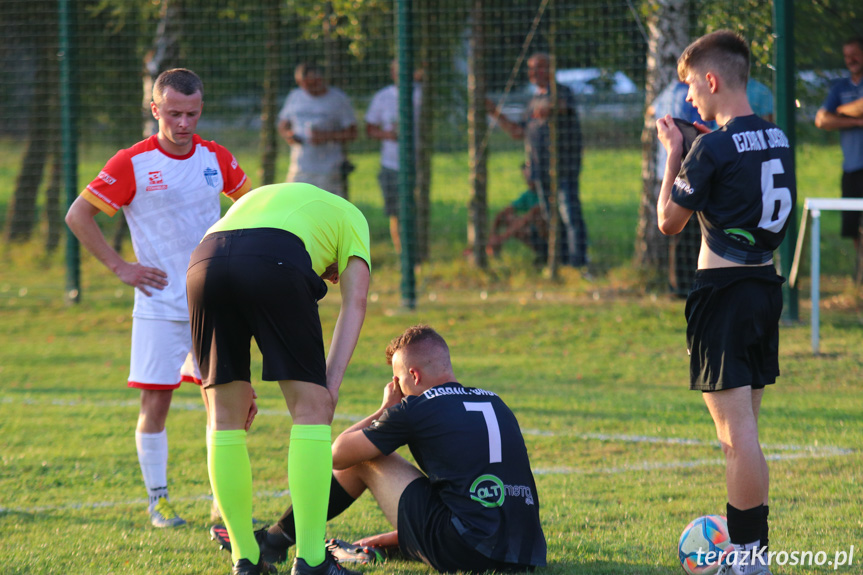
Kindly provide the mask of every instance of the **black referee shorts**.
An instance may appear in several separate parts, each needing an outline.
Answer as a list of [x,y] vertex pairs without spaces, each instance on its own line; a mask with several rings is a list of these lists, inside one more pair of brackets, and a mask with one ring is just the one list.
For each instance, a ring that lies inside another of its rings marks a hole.
[[187,292],[194,351],[199,363],[204,387],[236,381],[250,381],[250,341],[253,336],[263,356],[262,379],[267,381],[298,380],[326,386],[326,363],[317,301],[325,296],[327,289],[325,283],[312,269],[310,257],[301,240],[295,235],[283,230],[262,228],[217,232],[206,236],[192,254],[187,274]]
[[772,265],[755,267],[737,267],[700,270],[696,272],[692,289],[687,299],[685,312],[687,320],[687,344],[690,354],[690,390],[715,391],[747,386],[757,390],[774,383],[779,373],[778,355],[779,335],[778,324],[782,309],[781,286],[785,279],[777,275]]
[[432,487],[427,477],[419,477],[409,484],[400,497],[398,509],[398,538],[401,552],[408,557],[426,563],[441,573],[453,573],[458,571],[475,573],[490,572],[515,572],[534,571],[532,566],[511,564],[493,560],[483,555],[465,542],[463,537],[456,529],[452,521],[452,513]]

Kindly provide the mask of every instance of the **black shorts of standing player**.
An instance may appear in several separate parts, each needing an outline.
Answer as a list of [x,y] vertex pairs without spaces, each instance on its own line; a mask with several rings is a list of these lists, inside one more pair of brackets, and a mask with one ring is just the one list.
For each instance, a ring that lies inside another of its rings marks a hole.
[[[863,198],[863,169],[852,172],[843,172],[841,183],[842,195],[843,198]],[[841,217],[841,237],[846,238],[857,238],[859,234],[859,230],[861,218],[861,212],[855,211],[843,211]]]
[[250,381],[250,341],[253,336],[263,356],[262,379],[266,381],[297,380],[326,385],[326,362],[317,303],[327,292],[325,282],[314,272],[309,255],[300,239],[287,231],[265,228],[218,232],[208,235],[193,252],[187,277],[187,290],[195,353],[199,361],[204,387],[238,381]]
[[690,389],[708,392],[747,386],[757,390],[774,383],[779,374],[778,353],[779,336],[778,324],[782,309],[781,285],[786,280],[777,274],[773,266],[718,268],[696,271],[693,287],[687,299],[685,311],[687,319],[687,343],[690,354]]
[[432,487],[428,478],[420,477],[411,482],[404,490],[399,500],[398,509],[398,538],[400,551],[409,558],[426,563],[442,573],[524,572],[534,570],[533,566],[508,563],[492,560],[467,544],[453,523],[452,513]]

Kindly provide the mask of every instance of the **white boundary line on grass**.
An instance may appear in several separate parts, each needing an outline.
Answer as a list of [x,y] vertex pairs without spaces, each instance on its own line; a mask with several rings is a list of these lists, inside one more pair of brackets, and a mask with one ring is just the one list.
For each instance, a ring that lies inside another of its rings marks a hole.
[[[664,462],[648,461],[619,466],[586,468],[563,466],[534,468],[534,475],[566,475],[619,474],[628,472],[695,468],[699,467],[725,465],[722,457],[697,460],[685,460]],[[543,437],[570,437],[585,440],[612,442],[719,447],[718,442],[695,439],[622,434],[590,433],[563,433],[533,429],[524,429],[523,435]],[[853,449],[828,446],[764,445],[763,450],[782,452],[764,454],[767,461],[784,461],[800,459],[845,456],[855,453]],[[29,508],[0,507],[0,513],[32,513],[142,505],[147,502],[143,498],[130,501],[79,503]],[[99,408],[112,407],[137,407],[140,402],[132,400],[96,402],[81,400],[56,400],[40,401],[2,397],[0,403],[7,404],[68,406],[91,406]],[[175,409],[190,411],[204,411],[203,405],[186,402],[178,402],[171,406]],[[255,498],[281,498],[290,494],[288,490],[256,492]],[[257,415],[278,416],[290,416],[286,409],[261,409]],[[361,420],[361,416],[336,413],[334,419],[355,422]],[[173,499],[177,501],[213,500],[211,495],[199,495]]]

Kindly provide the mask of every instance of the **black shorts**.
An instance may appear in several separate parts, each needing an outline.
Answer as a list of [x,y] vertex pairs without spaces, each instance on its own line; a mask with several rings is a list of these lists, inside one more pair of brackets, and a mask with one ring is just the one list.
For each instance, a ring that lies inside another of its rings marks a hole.
[[426,477],[420,477],[409,484],[402,493],[398,507],[398,535],[400,551],[407,557],[424,562],[440,572],[453,573],[458,571],[479,573],[488,571],[507,572],[533,571],[533,566],[511,564],[490,559],[466,543],[452,522],[452,513],[435,491]]
[[383,167],[382,166],[377,177],[382,193],[385,215],[389,217],[397,217],[399,212],[398,181],[398,171]]
[[312,269],[310,257],[298,236],[282,230],[263,228],[218,232],[207,235],[192,254],[187,274],[187,291],[194,352],[199,363],[204,387],[238,381],[250,381],[250,341],[253,336],[263,356],[262,379],[267,381],[298,380],[326,386],[326,362],[317,302],[327,293],[326,284]]
[[687,344],[690,355],[690,390],[715,391],[747,386],[757,390],[774,383],[779,374],[778,355],[779,334],[778,325],[782,309],[781,286],[785,279],[777,275],[772,265],[756,267],[740,267],[700,270],[696,272],[692,289],[687,299],[685,312],[687,320]]
[[[863,197],[863,170],[858,170],[853,172],[843,172],[841,186],[843,198],[859,198]],[[855,211],[843,211],[841,217],[841,237],[848,238],[858,238],[859,231],[861,212]]]

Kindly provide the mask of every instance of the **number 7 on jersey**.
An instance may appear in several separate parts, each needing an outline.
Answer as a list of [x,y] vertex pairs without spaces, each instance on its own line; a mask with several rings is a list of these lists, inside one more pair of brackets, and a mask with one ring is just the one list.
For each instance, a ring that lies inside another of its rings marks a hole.
[[501,439],[499,425],[491,402],[480,402],[476,403],[466,402],[462,402],[467,412],[481,412],[484,418],[488,432],[489,448],[489,463],[500,463],[502,460]]

